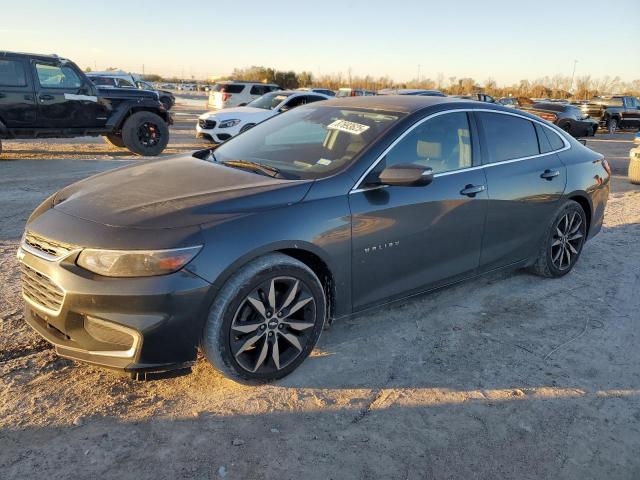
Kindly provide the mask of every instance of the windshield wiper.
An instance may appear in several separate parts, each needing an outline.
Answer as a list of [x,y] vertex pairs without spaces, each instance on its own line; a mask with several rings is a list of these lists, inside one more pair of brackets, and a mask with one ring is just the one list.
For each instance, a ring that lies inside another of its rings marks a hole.
[[274,167],[256,162],[244,160],[228,160],[220,162],[220,164],[232,167],[251,170],[251,171],[258,172],[271,177],[275,178],[280,176],[280,170]]

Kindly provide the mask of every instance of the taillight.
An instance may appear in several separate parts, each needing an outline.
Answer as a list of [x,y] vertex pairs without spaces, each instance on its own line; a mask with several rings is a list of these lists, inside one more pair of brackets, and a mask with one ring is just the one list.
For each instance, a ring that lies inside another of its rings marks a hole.
[[223,93],[222,96],[222,101],[227,101],[232,95],[228,93]]
[[557,115],[553,114],[554,113],[537,112],[536,113],[539,117],[544,119],[552,123],[554,123],[557,119]]
[[356,91],[354,90],[352,90],[350,94],[350,96],[356,96]]
[[612,175],[612,171],[610,166],[607,160],[603,158],[602,163],[602,165],[605,170],[610,177]]

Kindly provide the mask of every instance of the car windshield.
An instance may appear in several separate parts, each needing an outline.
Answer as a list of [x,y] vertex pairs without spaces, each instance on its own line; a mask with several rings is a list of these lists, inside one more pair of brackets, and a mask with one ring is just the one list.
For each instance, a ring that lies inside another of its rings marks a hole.
[[312,179],[323,178],[343,169],[362,151],[405,115],[401,113],[350,109],[316,105],[297,108],[259,124],[241,135],[226,142],[214,151],[216,162],[239,161],[237,160],[257,163],[277,169],[285,178],[296,179]]
[[264,95],[251,102],[247,104],[248,107],[259,108],[269,110],[273,109],[288,97],[292,94],[290,93],[273,92]]

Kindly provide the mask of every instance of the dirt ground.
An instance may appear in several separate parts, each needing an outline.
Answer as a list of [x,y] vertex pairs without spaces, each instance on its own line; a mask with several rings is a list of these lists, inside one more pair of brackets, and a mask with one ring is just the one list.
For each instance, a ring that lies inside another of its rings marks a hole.
[[[101,139],[6,142],[0,172],[0,478],[117,479],[412,479],[507,478],[530,479],[640,479],[640,200],[640,189],[631,186],[625,177],[631,134],[599,135],[587,144],[607,156],[616,173],[602,233],[587,244],[574,272],[559,280],[546,280],[521,272],[486,277],[337,323],[324,332],[313,355],[288,378],[267,386],[247,387],[226,380],[201,359],[190,376],[140,383],[115,373],[61,359],[24,324],[15,252],[27,216],[41,200],[69,182],[130,162],[133,158],[104,144]],[[189,151],[203,144],[192,137],[199,100],[181,101],[169,153]]]

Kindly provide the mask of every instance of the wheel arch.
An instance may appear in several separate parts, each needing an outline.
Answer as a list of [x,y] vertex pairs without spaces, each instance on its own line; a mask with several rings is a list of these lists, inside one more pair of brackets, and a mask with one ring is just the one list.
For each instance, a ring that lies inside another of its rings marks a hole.
[[581,207],[585,213],[587,221],[587,229],[586,233],[588,239],[589,236],[593,214],[593,208],[591,200],[588,194],[585,192],[576,191],[567,196],[567,200],[572,200],[577,202]]
[[327,297],[327,315],[330,320],[336,312],[336,303],[338,299],[335,276],[328,260],[328,254],[316,245],[306,241],[284,241],[262,246],[244,254],[224,269],[212,283],[212,301],[232,275],[246,264],[260,257],[273,253],[281,253],[302,262],[314,272],[320,281]]

